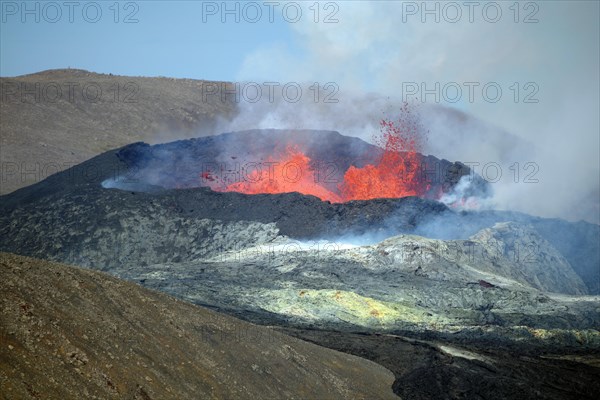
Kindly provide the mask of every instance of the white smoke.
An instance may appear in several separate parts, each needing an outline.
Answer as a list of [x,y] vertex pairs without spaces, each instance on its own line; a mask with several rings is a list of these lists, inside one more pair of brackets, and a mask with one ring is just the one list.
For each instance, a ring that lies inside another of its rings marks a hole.
[[[427,89],[453,82],[465,89],[465,82],[478,82],[474,100],[469,102],[466,91],[457,103],[420,94],[413,96],[417,101],[426,100],[421,112],[430,137],[425,151],[441,158],[473,163],[480,169],[487,165],[489,175],[499,166],[501,177],[491,176],[496,206],[543,216],[600,222],[600,184],[599,59],[599,2],[533,2],[538,11],[519,5],[519,16],[509,6],[514,3],[497,3],[503,13],[500,22],[491,23],[483,19],[481,5],[470,22],[465,9],[459,22],[434,21],[435,16],[418,14],[409,16],[402,12],[407,2],[349,2],[339,3],[338,24],[316,24],[308,18],[290,26],[302,51],[275,44],[258,48],[247,56],[239,74],[239,80],[291,82],[335,82],[339,88],[339,104],[327,104],[304,101],[297,103],[252,104],[240,103],[241,115],[233,121],[232,129],[263,128],[293,128],[330,129],[368,140],[377,130],[379,120],[403,101],[407,83],[425,84]],[[480,88],[491,81],[504,91],[500,102],[485,101]],[[523,23],[533,10],[535,23]],[[431,8],[445,6],[440,2],[427,4]],[[538,102],[525,103],[526,95]],[[427,3],[408,2],[423,8]]]
[[472,178],[468,175],[465,176],[461,177],[458,183],[449,192],[445,193],[440,197],[439,201],[449,206],[458,210],[466,210],[477,209],[481,207],[480,201],[484,201],[477,196],[471,196],[468,194],[471,188]]
[[[300,129],[335,130],[345,135],[359,137],[369,142],[373,135],[378,132],[380,120],[392,109],[390,105],[390,98],[375,94],[364,94],[347,92],[334,94],[334,90],[330,89],[320,94],[320,101],[314,101],[314,91],[309,90],[311,83],[299,82],[303,95],[295,102],[288,101],[281,94],[274,96],[272,103],[265,94],[260,100],[254,103],[245,101],[243,96],[238,104],[238,112],[232,120],[222,120],[217,128],[226,131],[237,131],[257,129]],[[394,100],[392,105],[402,107],[402,101]],[[325,102],[324,94],[331,95],[330,102]]]

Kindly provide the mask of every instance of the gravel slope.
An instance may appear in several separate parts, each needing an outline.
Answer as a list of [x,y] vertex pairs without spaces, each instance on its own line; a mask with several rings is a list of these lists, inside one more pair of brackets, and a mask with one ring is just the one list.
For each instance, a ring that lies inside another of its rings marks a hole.
[[106,275],[102,273],[0,252],[0,398],[13,399],[124,399],[309,399],[392,399],[393,373],[370,361],[317,346],[269,329],[243,322]]
[[136,141],[159,142],[171,139],[212,134],[216,121],[220,117],[227,119],[235,115],[235,104],[231,101],[222,102],[219,96],[208,96],[203,99],[203,85],[229,85],[223,82],[157,77],[137,77],[100,74],[78,69],[56,69],[23,76],[0,78],[3,97],[0,101],[0,161],[2,165],[3,178],[0,182],[0,195],[40,181],[58,170],[63,170],[108,150]]

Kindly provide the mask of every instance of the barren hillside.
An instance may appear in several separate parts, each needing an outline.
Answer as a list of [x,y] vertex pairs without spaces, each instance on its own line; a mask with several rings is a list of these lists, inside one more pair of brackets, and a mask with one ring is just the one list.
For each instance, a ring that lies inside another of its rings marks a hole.
[[0,398],[13,399],[95,399],[122,398],[133,399],[235,399],[239,398],[274,399],[364,399],[395,398],[391,389],[394,376],[390,371],[370,361],[317,346],[266,328],[243,322],[100,273],[0,252]]
[[12,78],[0,78],[0,163],[1,167],[0,194],[4,194],[42,180],[53,173],[81,162],[107,150],[137,141],[153,143],[180,137],[191,137],[215,133],[211,130],[217,116],[231,117],[235,110],[235,104],[226,97],[224,103],[218,95],[202,95],[212,89],[228,83],[186,79],[134,77],[99,74],[77,69],[62,69],[46,71]]

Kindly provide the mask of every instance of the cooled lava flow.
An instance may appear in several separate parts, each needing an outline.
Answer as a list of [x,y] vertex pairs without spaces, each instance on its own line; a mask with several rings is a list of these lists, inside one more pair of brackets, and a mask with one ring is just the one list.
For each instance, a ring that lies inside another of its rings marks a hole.
[[415,130],[405,124],[398,124],[388,120],[382,120],[380,134],[373,139],[383,150],[378,162],[361,167],[351,166],[345,171],[342,182],[337,185],[337,190],[333,191],[324,186],[320,175],[311,164],[311,159],[294,144],[288,144],[275,156],[271,156],[259,167],[246,171],[241,180],[231,183],[220,182],[208,173],[201,174],[202,181],[216,191],[232,191],[250,194],[270,194],[294,192],[316,196],[320,199],[337,203],[355,200],[365,200],[379,198],[397,198],[409,196],[417,196],[424,197],[430,186],[419,172],[421,143],[420,137]]

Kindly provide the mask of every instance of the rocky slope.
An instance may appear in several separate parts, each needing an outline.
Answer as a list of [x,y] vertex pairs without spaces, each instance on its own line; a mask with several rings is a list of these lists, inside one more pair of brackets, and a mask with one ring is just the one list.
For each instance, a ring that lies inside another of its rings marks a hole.
[[[436,201],[410,197],[334,204],[296,193],[264,196],[214,192],[207,188],[165,189],[140,180],[120,189],[103,187],[104,181],[122,176],[128,169],[126,153],[141,146],[137,144],[100,155],[69,170],[0,198],[0,250],[99,269],[187,300],[261,325],[276,325],[297,336],[376,361],[395,373],[394,392],[408,398],[591,398],[598,381],[597,358],[600,347],[598,298],[593,295],[597,276],[599,226],[540,218],[509,212],[454,212]],[[422,373],[435,370],[433,377],[425,379]]]
[[324,398],[331,399],[396,399],[391,390],[393,374],[375,363],[298,340],[273,330],[237,320],[100,273],[0,252],[0,398],[129,399],[199,398],[214,399],[237,398],[284,399]]
[[208,96],[203,99],[203,85],[228,85],[227,83],[185,79],[116,76],[74,69],[57,69],[22,76],[0,78],[2,97],[0,101],[0,158],[3,178],[0,182],[0,194],[5,194],[25,186],[38,182],[57,171],[66,169],[110,149],[137,141],[155,142],[212,133],[218,117],[229,118],[235,114],[235,104],[229,99],[222,103],[219,96]]
[[[592,399],[597,391],[600,374],[600,298],[591,296],[553,294],[549,292],[567,287],[583,291],[585,286],[560,254],[531,228],[514,223],[502,223],[481,231],[467,240],[435,240],[412,235],[401,235],[373,245],[359,246],[333,241],[299,241],[281,237],[257,246],[229,250],[196,261],[113,269],[111,273],[257,323],[279,326],[282,331],[324,346],[367,358],[384,366],[395,373],[394,392],[404,398],[427,399],[485,398],[530,399]],[[534,247],[539,258],[515,259],[515,249]]]

